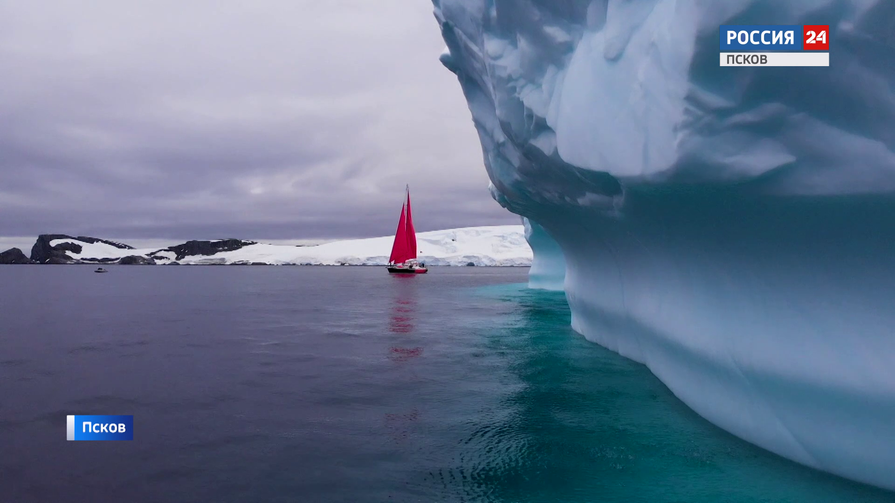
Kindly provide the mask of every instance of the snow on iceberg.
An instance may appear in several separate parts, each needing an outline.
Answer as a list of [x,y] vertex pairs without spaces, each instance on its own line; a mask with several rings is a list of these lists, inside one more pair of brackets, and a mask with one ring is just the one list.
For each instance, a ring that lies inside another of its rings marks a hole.
[[[168,249],[123,249],[101,242],[92,243],[72,238],[50,240],[50,247],[66,243],[78,245],[79,253],[69,250],[65,252],[70,259],[83,262],[110,261],[128,256],[140,256],[153,259],[158,264],[172,263],[202,265],[244,264],[299,265],[383,265],[387,263],[394,236],[338,241],[318,245],[301,247],[236,241],[232,250],[205,254],[189,254],[178,259],[176,253]],[[519,225],[461,228],[417,233],[420,259],[428,265],[466,266],[471,263],[477,266],[531,266],[532,253],[525,239],[523,226]],[[174,248],[182,248],[185,253],[189,247],[183,246]]]
[[[493,196],[500,204],[532,222],[530,237],[537,258],[548,234],[561,248],[564,261],[546,261],[558,270],[532,269],[541,276],[563,276],[574,328],[588,338],[648,366],[684,402],[713,423],[764,448],[804,464],[878,486],[895,489],[895,256],[895,47],[891,36],[895,3],[882,0],[716,1],[696,0],[432,0],[447,48],[439,58],[459,79],[482,144]],[[718,66],[720,24],[829,24],[832,62],[830,68],[731,68]]]

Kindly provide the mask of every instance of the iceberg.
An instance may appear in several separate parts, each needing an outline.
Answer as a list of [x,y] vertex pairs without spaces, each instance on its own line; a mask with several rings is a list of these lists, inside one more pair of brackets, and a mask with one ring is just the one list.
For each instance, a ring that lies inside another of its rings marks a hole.
[[[703,417],[739,437],[796,462],[865,483],[895,490],[895,238],[895,42],[890,31],[895,21],[895,3],[881,0],[728,0],[432,0],[446,47],[439,60],[458,78],[478,133],[494,200],[526,220],[526,236],[534,249],[531,286],[564,288],[571,309],[573,328],[589,339],[647,366],[677,397]],[[829,24],[830,68],[735,68],[718,66],[719,26],[725,24]]]

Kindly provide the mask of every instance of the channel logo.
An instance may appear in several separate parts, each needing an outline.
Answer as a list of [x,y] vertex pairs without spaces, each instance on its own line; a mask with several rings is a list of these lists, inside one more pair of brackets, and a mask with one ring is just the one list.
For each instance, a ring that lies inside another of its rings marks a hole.
[[767,66],[782,67],[829,66],[829,25],[721,25],[720,30],[720,66]]
[[68,441],[128,441],[133,440],[133,415],[68,415],[66,437]]

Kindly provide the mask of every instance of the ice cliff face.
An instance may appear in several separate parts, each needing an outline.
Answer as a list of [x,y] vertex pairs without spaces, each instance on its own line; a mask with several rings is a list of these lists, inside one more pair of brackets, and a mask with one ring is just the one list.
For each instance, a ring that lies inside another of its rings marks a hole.
[[529,273],[529,287],[537,289],[554,290],[562,290],[565,276],[565,262],[562,250],[549,234],[538,224],[523,217],[525,237],[534,253]]
[[[740,437],[805,465],[895,490],[895,204],[895,3],[882,0],[433,0],[447,48],[440,61],[458,77],[479,134],[495,200],[531,221],[527,234],[536,254],[556,258],[555,240],[565,257],[533,270],[532,286],[549,286],[563,276],[574,328],[590,339],[647,365],[677,396],[704,417]],[[718,66],[718,27],[722,24],[830,24],[831,66],[827,68],[731,68]]]

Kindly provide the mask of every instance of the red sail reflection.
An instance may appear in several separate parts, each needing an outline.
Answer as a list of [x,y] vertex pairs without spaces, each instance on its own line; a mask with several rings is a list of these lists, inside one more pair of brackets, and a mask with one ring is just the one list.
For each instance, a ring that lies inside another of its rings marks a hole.
[[[390,290],[393,296],[391,302],[389,316],[389,337],[397,343],[388,349],[388,359],[399,365],[422,355],[423,347],[415,347],[414,340],[416,326],[418,283],[419,278],[415,275],[391,275]],[[384,415],[385,424],[395,444],[404,444],[418,427],[419,412],[415,407],[402,413],[388,413]],[[415,365],[402,366],[405,372],[409,372],[411,377],[415,377]]]
[[[392,333],[406,336],[415,333],[415,318],[417,306],[416,296],[417,292],[417,278],[413,275],[407,276],[391,276],[395,281],[393,291],[395,295],[391,308],[389,328]],[[388,358],[397,362],[403,362],[422,355],[423,347],[410,347],[402,345],[390,347]]]
[[424,349],[420,347],[411,348],[407,348],[391,347],[390,352],[389,358],[394,361],[402,362],[421,355]]
[[[390,330],[394,333],[405,334],[412,333],[414,328],[413,309],[415,306],[415,302],[410,300],[400,299],[394,303],[391,313],[390,322]],[[412,277],[408,279],[414,279]]]

